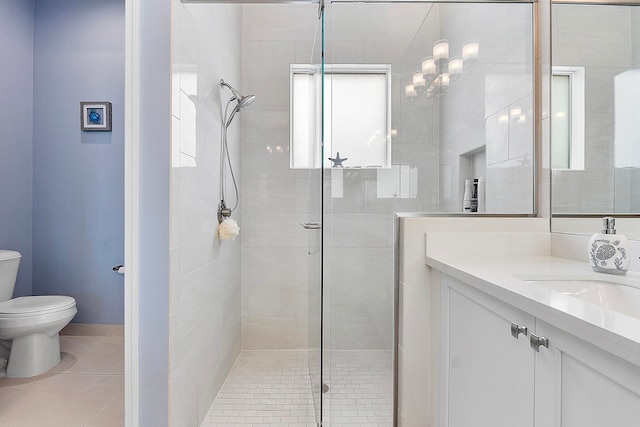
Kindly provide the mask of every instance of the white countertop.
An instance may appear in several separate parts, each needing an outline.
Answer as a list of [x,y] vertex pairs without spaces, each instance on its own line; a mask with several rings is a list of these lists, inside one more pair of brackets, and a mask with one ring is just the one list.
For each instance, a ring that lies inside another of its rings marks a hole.
[[[426,264],[448,275],[464,282],[480,290],[565,331],[604,349],[636,365],[640,365],[640,318],[629,316],[588,302],[569,295],[565,295],[534,283],[529,283],[516,276],[527,276],[563,274],[594,275],[588,263],[544,255],[486,255],[454,254],[449,251],[427,250]],[[630,272],[626,275],[632,279],[640,281],[640,273]],[[601,274],[605,280],[610,275]]]

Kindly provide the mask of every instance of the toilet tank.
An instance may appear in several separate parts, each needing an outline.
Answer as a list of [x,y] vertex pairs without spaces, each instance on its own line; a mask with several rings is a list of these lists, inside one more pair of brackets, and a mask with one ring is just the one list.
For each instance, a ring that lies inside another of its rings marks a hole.
[[18,269],[21,257],[19,252],[7,250],[0,250],[0,301],[5,301],[11,299],[13,295]]

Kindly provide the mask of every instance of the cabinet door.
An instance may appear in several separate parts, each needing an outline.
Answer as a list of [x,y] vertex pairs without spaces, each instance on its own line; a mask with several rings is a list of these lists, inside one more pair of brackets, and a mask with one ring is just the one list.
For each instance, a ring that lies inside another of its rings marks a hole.
[[538,320],[537,327],[537,335],[549,338],[549,348],[541,348],[536,358],[536,389],[535,393],[536,405],[535,413],[536,427],[636,427],[640,425],[640,367],[618,358],[595,346],[570,335],[559,329]]
[[443,277],[443,333],[442,364],[443,380],[441,398],[443,426],[456,427],[533,427],[534,381],[534,353],[528,345],[528,337],[521,335],[516,340],[511,334],[511,322],[531,328],[536,324],[533,317],[449,277]]

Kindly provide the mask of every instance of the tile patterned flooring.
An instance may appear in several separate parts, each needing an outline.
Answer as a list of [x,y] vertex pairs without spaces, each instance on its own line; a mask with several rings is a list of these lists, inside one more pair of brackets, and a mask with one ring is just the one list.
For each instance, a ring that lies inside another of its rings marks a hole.
[[323,409],[325,413],[324,420],[328,420],[331,427],[393,427],[393,368],[391,351],[383,351],[367,350],[365,351],[331,351],[329,363],[330,367],[329,371],[330,395],[327,403]]
[[39,376],[25,379],[0,378],[0,426],[23,427],[122,427],[124,423],[124,337],[82,336],[60,336],[62,361],[57,367]]
[[[314,411],[308,372],[306,351],[243,351],[239,357],[207,415],[201,427],[316,427]],[[392,355],[390,351],[333,351],[329,361],[331,369],[329,394],[324,396],[325,408],[324,426],[341,427],[392,427]]]
[[[0,427],[122,427],[124,423],[124,346],[122,337],[76,336],[61,336],[62,363],[50,371],[35,378],[23,379],[0,378]],[[201,427],[316,427],[314,408],[309,380],[306,351],[243,351],[210,409]],[[338,427],[392,427],[392,372],[391,351],[332,351],[330,359],[330,392],[325,397],[325,426]]]
[[306,351],[242,351],[208,413],[201,427],[316,427],[314,410],[308,373]]

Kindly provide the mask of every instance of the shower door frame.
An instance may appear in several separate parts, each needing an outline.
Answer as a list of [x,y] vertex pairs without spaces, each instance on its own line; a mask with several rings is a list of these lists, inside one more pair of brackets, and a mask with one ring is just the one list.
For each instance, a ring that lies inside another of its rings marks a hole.
[[[143,61],[142,57],[140,24],[142,19],[141,6],[144,0],[125,0],[125,121],[124,125],[125,169],[124,191],[125,199],[124,217],[125,221],[125,242],[124,260],[127,270],[124,278],[125,294],[125,361],[125,427],[135,427],[139,425],[140,384],[139,377],[139,331],[140,321],[138,308],[140,243],[139,235],[140,171],[140,124],[141,82],[140,71]],[[533,76],[535,117],[534,139],[537,153],[541,144],[542,133],[538,127],[541,116],[541,107],[547,100],[541,90],[545,70],[541,67],[542,55],[550,52],[550,47],[541,42],[540,24],[548,24],[551,2],[539,2],[535,0],[439,0],[431,3],[532,3],[534,9],[533,26],[534,59],[535,63]],[[323,4],[325,0],[242,0],[239,4]],[[538,216],[539,206],[550,206],[550,200],[541,200],[539,192],[534,191],[533,216]],[[428,3],[424,0],[364,0],[360,3]],[[233,0],[180,0],[184,3],[233,3]],[[397,384],[394,384],[394,425],[397,425]],[[538,181],[537,176],[540,172],[539,156],[535,156],[534,185]],[[355,3],[355,0],[331,0],[330,3]],[[397,381],[397,357],[394,366],[394,383]],[[398,280],[397,271],[398,265],[396,258],[394,283]],[[162,31],[170,34],[170,26]],[[626,3],[622,1],[611,0],[615,3]],[[158,24],[164,24],[160,17]],[[590,0],[581,0],[584,4]],[[396,327],[399,319],[395,318]]]

